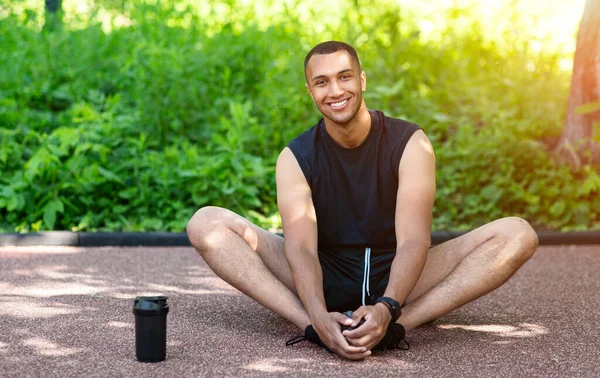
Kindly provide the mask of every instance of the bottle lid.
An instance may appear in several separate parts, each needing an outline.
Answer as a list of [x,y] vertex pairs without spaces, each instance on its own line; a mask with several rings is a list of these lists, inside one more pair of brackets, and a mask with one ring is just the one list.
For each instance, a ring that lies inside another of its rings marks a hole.
[[134,314],[139,315],[162,315],[168,313],[169,307],[166,301],[168,297],[164,296],[139,296],[134,299],[134,306],[133,310]]

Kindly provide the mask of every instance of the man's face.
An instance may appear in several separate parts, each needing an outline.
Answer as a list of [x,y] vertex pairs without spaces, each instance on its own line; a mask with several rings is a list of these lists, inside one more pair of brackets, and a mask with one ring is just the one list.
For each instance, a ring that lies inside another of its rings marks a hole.
[[342,50],[335,53],[313,55],[308,62],[306,72],[307,88],[314,102],[323,116],[340,125],[346,124],[352,120],[362,105],[362,93],[366,87],[366,76],[364,72],[360,72],[358,65],[347,52]]

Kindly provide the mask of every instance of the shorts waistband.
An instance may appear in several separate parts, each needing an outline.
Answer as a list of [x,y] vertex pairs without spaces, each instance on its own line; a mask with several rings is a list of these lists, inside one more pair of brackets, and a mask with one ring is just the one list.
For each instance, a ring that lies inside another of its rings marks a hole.
[[378,247],[360,246],[358,247],[327,247],[319,249],[319,253],[324,253],[330,255],[346,255],[344,256],[353,255],[363,255],[366,249],[370,248],[371,255],[386,255],[391,254],[396,252],[396,247]]

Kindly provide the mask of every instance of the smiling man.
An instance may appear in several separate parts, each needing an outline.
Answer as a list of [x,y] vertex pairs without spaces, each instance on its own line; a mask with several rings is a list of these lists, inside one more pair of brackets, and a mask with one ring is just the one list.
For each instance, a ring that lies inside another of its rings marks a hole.
[[276,170],[278,204],[283,224],[285,238],[269,233],[229,210],[215,207],[201,208],[190,220],[187,229],[190,240],[216,274],[238,289],[299,327],[305,333],[287,343],[309,340],[348,359],[357,360],[367,358],[373,351],[399,347],[407,331],[437,318],[501,286],[534,253],[538,242],[537,235],[526,221],[514,217],[497,220],[443,244],[430,248],[430,233],[435,192],[435,159],[432,146],[422,128],[410,122],[385,116],[382,112],[368,109],[362,97],[367,81],[355,49],[343,42],[329,41],[315,46],[307,55],[304,64],[307,89],[323,118],[308,130],[291,141],[278,158]]

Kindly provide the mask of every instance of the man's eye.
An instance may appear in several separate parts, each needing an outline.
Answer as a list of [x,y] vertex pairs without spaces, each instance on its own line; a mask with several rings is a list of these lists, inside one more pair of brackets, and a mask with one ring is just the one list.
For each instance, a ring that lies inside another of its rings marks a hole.
[[344,75],[340,78],[344,80],[345,80],[350,78],[350,75]]
[[317,80],[316,85],[324,85],[325,83],[325,81],[321,80],[319,81],[318,82]]

